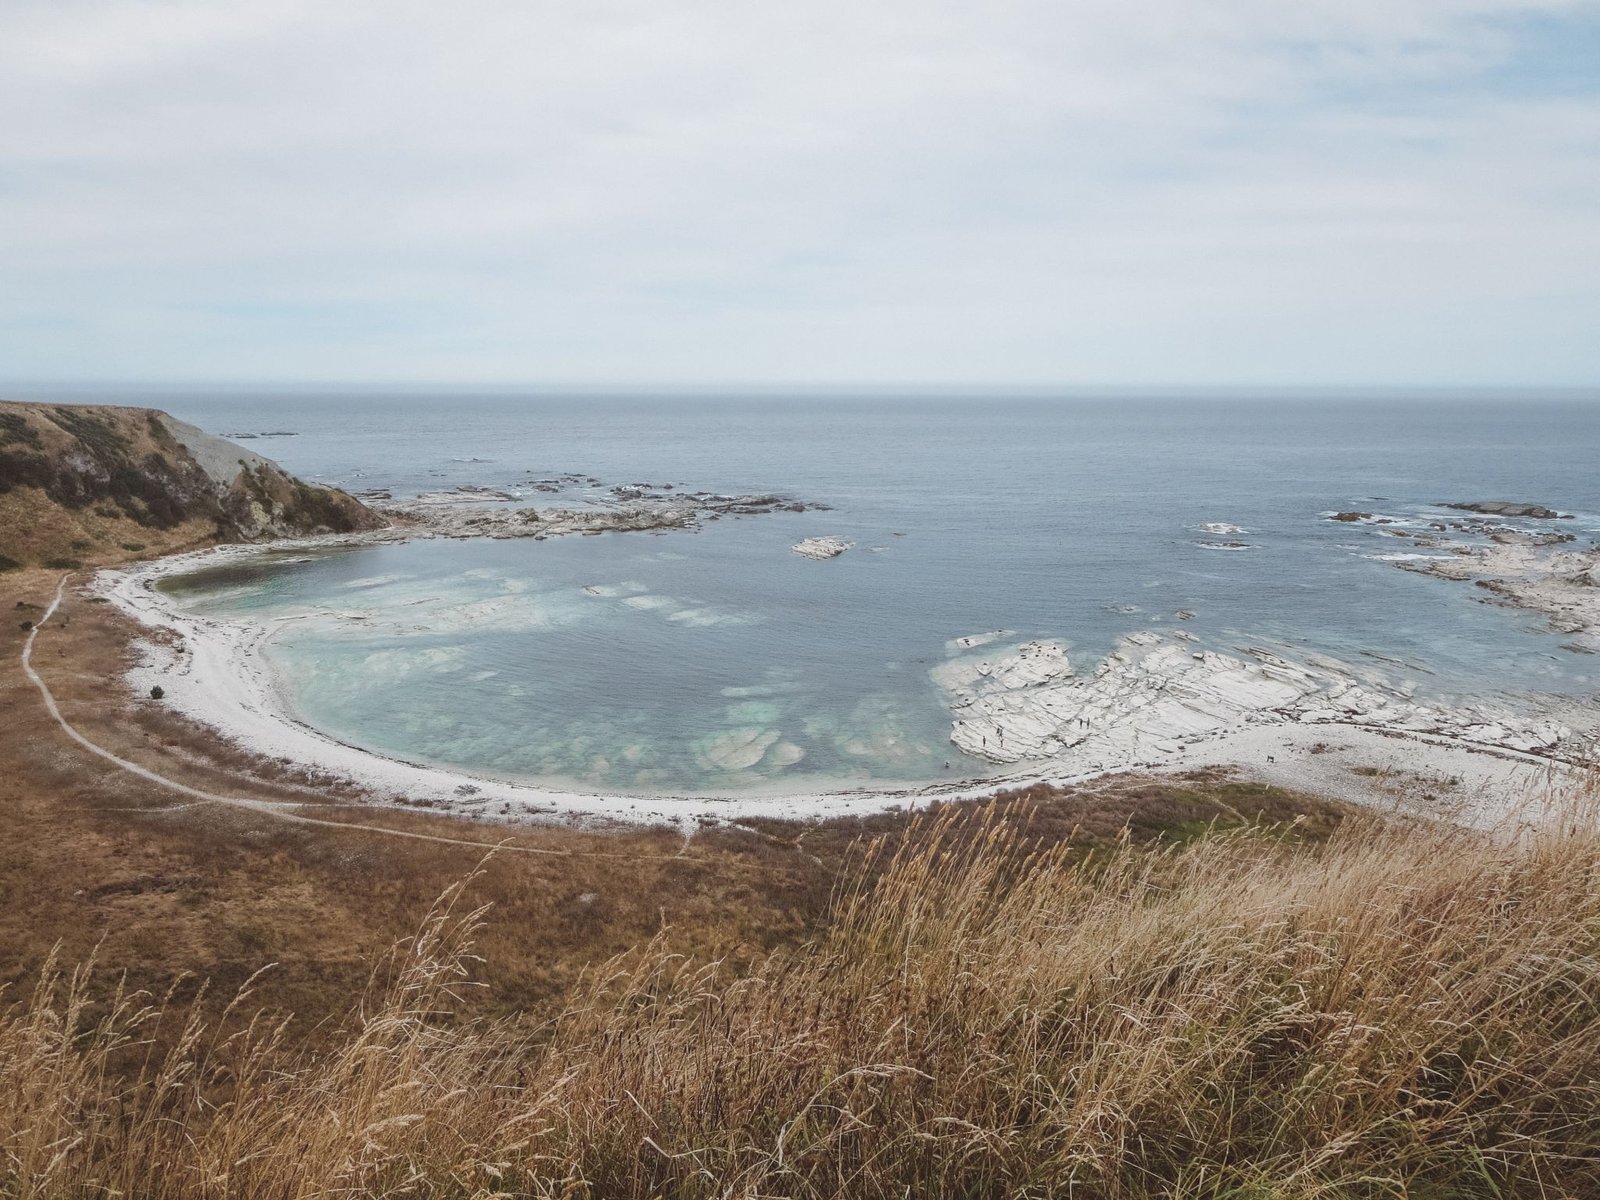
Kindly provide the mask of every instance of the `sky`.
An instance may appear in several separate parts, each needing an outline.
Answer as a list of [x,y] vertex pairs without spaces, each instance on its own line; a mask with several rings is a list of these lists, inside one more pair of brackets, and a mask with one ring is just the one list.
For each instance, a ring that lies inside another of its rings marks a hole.
[[512,385],[1600,386],[1600,0],[805,0],[428,0],[205,0],[0,0],[0,379],[45,381],[450,382]]

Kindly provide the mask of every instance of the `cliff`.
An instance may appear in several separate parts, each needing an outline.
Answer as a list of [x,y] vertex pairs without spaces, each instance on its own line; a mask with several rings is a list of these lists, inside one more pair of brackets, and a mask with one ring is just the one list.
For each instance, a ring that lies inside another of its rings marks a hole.
[[380,527],[384,520],[345,492],[304,483],[267,459],[152,408],[0,402],[0,570],[23,566],[67,567],[103,564],[221,542],[244,542],[328,532],[345,532]]

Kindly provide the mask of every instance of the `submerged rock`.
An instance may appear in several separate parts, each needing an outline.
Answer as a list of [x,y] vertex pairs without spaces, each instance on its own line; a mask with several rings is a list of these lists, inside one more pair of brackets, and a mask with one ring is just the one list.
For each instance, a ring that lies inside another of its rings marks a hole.
[[740,771],[754,767],[781,738],[780,731],[759,727],[744,727],[722,732],[703,739],[697,748],[697,757],[704,766],[720,771]]
[[447,491],[438,491],[422,493],[415,497],[413,503],[432,505],[457,504],[472,504],[488,502],[505,502],[519,499],[516,495],[502,490],[476,485],[466,484]]
[[982,633],[969,635],[949,640],[946,644],[946,652],[953,655],[965,650],[971,649],[992,643],[1013,635],[1011,630],[998,629]]

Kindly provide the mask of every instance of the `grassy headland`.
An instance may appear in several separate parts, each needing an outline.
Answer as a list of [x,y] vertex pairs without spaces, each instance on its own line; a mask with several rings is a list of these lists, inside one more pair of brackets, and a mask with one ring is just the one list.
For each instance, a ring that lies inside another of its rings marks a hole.
[[0,402],[0,571],[39,565],[59,570],[118,562],[212,544],[316,532],[346,532],[380,526],[383,521],[347,493],[298,481],[269,460],[178,421],[158,410],[132,407]]

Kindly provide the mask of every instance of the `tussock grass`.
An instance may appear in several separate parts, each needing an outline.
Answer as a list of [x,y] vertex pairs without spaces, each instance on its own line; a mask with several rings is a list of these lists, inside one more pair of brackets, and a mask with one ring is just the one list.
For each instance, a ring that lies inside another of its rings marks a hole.
[[414,936],[377,967],[349,1036],[315,1052],[292,1045],[282,1024],[250,1016],[248,988],[220,1024],[135,994],[89,1004],[86,971],[49,970],[0,1020],[0,1193],[9,1196],[263,1197],[356,1196],[758,1197],[1065,1196],[1089,1198],[1584,1197],[1600,1192],[1600,838],[1588,809],[1492,836],[1449,827],[1350,820],[1324,842],[1233,830],[1163,849],[1123,842],[1087,854],[1030,839],[1025,821],[937,815],[921,833],[870,853],[839,887],[826,931],[808,946],[775,950],[744,969],[680,958],[660,938],[596,969],[550,1025],[459,1021],[452,1015],[475,966],[471,945],[488,914],[468,906],[471,879],[448,891]]

